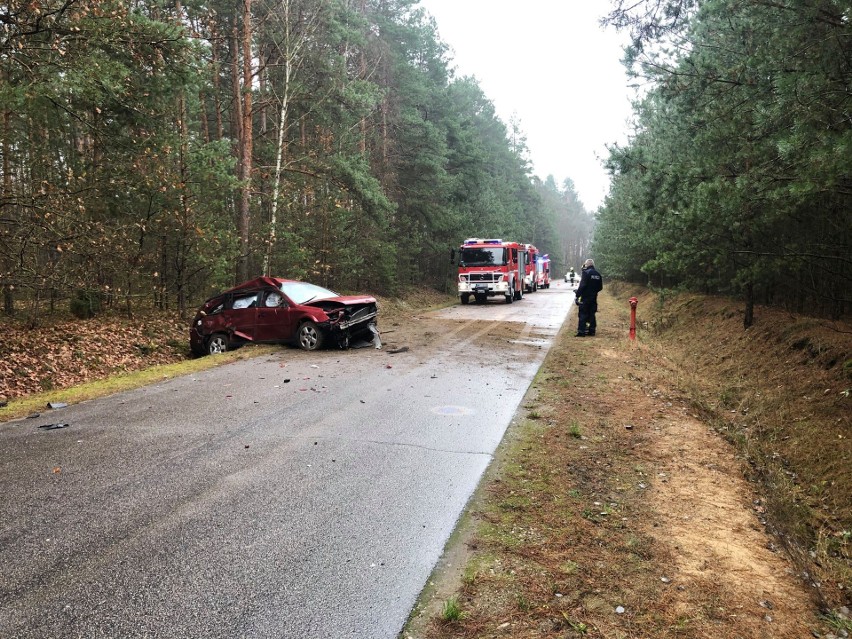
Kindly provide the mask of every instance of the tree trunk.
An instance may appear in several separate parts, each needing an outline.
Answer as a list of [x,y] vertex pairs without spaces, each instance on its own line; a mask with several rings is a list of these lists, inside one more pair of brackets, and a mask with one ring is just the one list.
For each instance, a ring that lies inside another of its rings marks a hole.
[[268,76],[266,68],[267,66],[268,55],[266,50],[266,46],[261,46],[259,53],[260,60],[258,72],[259,84],[259,100],[258,107],[259,111],[258,115],[260,128],[261,138],[264,138],[268,128],[266,103]]
[[285,134],[287,126],[288,114],[290,85],[292,72],[292,62],[290,32],[290,0],[284,0],[283,7],[285,27],[284,40],[284,84],[281,101],[276,151],[276,163],[273,178],[273,185],[271,207],[270,228],[263,263],[263,274],[269,276],[271,265],[271,257],[276,241],[276,231],[282,167],[284,154]]
[[[366,142],[367,132],[367,121],[365,116],[361,116],[359,123],[359,152],[362,157],[366,157],[366,152],[367,146]],[[362,81],[367,79],[367,68],[365,51],[362,46],[359,57],[360,77]],[[366,21],[366,0],[361,0],[360,10]]]
[[243,74],[241,95],[242,107],[239,143],[240,153],[240,167],[239,176],[241,183],[240,190],[241,194],[238,213],[238,226],[240,253],[238,260],[237,271],[239,282],[249,279],[250,224],[251,184],[253,144],[252,117],[252,53],[251,0],[243,0],[242,57],[242,70]]
[[[239,36],[239,24],[238,19],[234,16],[234,22],[232,26],[232,32],[229,43],[231,59],[231,73],[233,104],[233,111],[230,119],[231,139],[239,141],[241,138],[241,133],[240,129],[242,122],[242,102],[239,66],[240,55],[239,48],[240,37]],[[238,162],[240,157],[239,153],[237,153]]]
[[201,122],[203,139],[206,144],[209,144],[211,140],[210,133],[209,123],[206,108],[206,95],[202,90],[199,94],[200,109],[199,112]]
[[220,73],[218,32],[214,25],[212,36],[211,48],[212,50],[212,58],[211,62],[212,68],[212,80],[214,89],[213,93],[216,125],[216,140],[221,140],[224,135],[224,131],[222,115],[221,94],[221,82]]
[[[11,202],[11,178],[10,171],[11,164],[9,156],[10,148],[9,138],[11,134],[11,112],[7,110],[3,112],[2,150],[3,162],[3,197]],[[4,313],[10,316],[15,314],[13,288],[11,282],[5,281],[2,286],[3,294],[3,303]],[[2,255],[3,279],[7,277],[6,273],[11,271],[9,260],[4,251],[3,257]]]

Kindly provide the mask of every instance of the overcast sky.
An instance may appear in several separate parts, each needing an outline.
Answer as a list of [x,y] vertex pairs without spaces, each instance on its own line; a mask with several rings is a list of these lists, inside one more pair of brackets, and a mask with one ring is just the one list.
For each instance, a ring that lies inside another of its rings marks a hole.
[[593,211],[600,205],[609,188],[609,178],[600,161],[607,156],[605,144],[626,141],[632,91],[620,61],[624,36],[600,27],[597,23],[610,4],[603,0],[529,0],[510,4],[487,0],[421,0],[420,5],[436,19],[441,39],[450,46],[457,74],[475,76],[486,95],[492,100],[499,116],[507,125],[513,113],[517,114],[526,137],[535,174],[542,178],[553,175],[560,186],[565,178],[571,178],[581,199],[588,210]]

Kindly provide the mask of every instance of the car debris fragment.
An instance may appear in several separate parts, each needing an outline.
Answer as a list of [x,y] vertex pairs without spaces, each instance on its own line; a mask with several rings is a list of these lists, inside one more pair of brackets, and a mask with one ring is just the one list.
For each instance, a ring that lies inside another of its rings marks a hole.
[[53,430],[66,428],[71,425],[68,423],[55,423],[49,424],[41,425],[37,428],[45,430]]

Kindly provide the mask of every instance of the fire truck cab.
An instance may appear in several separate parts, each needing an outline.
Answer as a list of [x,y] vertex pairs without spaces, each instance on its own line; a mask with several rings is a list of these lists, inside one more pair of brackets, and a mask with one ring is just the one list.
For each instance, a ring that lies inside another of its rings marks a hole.
[[506,304],[522,299],[528,258],[525,246],[515,242],[507,242],[500,239],[491,239],[469,238],[464,241],[459,250],[458,273],[458,294],[462,304],[468,304],[472,295],[477,303],[484,303],[489,297],[504,296]]

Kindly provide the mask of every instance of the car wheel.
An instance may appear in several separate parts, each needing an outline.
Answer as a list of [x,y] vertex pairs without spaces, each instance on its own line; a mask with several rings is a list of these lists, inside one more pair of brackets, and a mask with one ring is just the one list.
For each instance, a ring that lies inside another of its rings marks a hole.
[[226,335],[218,333],[210,337],[207,343],[207,353],[211,355],[220,354],[226,352],[229,347],[228,339]]
[[324,337],[317,324],[312,321],[304,321],[299,327],[297,334],[298,345],[304,350],[311,351],[319,349],[323,345]]
[[460,297],[461,304],[465,305],[469,303],[470,294],[461,294]]
[[515,293],[513,288],[511,287],[510,287],[505,297],[506,303],[510,304],[514,301],[515,297]]

